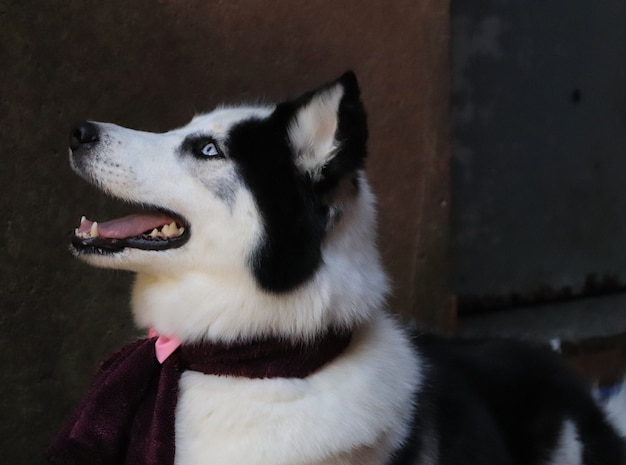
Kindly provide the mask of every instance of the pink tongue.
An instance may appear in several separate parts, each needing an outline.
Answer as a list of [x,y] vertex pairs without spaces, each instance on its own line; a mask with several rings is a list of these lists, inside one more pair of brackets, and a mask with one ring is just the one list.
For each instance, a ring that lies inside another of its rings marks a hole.
[[[98,223],[98,229],[99,235],[106,238],[117,239],[126,238],[140,235],[145,232],[149,232],[156,228],[170,223],[176,220],[166,214],[156,213],[151,214],[134,214],[102,223]],[[89,233],[93,222],[89,220],[84,220],[77,230],[82,233]]]

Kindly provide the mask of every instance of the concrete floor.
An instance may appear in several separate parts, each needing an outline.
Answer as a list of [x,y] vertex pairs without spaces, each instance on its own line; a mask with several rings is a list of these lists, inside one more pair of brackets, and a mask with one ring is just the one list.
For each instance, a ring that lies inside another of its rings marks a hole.
[[546,341],[557,339],[564,342],[574,342],[596,338],[606,338],[626,333],[626,294],[619,294],[609,296],[575,300],[569,302],[529,307],[524,307],[465,317],[459,320],[459,332],[464,335],[473,336],[499,336],[520,338],[529,340]]
[[459,335],[470,337],[507,337],[549,344],[561,351],[568,364],[577,374],[595,384],[609,386],[622,381],[626,375],[626,293],[602,297],[574,300],[569,302],[531,307],[523,307],[463,318],[459,319],[457,331]]

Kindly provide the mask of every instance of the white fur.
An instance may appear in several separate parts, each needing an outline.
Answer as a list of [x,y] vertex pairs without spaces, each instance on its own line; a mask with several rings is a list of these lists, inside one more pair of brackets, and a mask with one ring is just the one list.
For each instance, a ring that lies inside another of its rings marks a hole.
[[[252,380],[187,372],[181,377],[176,419],[176,465],[226,464],[269,465],[383,465],[406,437],[412,412],[412,399],[421,382],[419,360],[401,329],[382,310],[388,285],[375,244],[375,202],[363,173],[359,174],[359,194],[330,207],[341,211],[323,244],[321,265],[311,278],[291,291],[278,294],[262,290],[254,279],[248,260],[264,232],[262,220],[252,194],[238,178],[237,170],[228,157],[206,163],[176,153],[185,137],[199,132],[210,135],[219,143],[235,122],[252,117],[264,118],[272,111],[271,107],[222,108],[194,119],[188,126],[162,134],[152,134],[99,123],[100,141],[84,166],[76,169],[108,193],[131,202],[153,204],[181,214],[190,225],[192,235],[183,247],[161,251],[147,251],[128,248],[114,255],[87,255],[82,258],[97,266],[125,269],[138,272],[132,296],[132,311],[138,325],[187,342],[200,340],[229,341],[274,334],[304,340],[333,325],[357,329],[346,353],[305,379]],[[333,89],[303,108],[288,132],[297,151],[299,168],[317,173],[334,152],[337,109],[343,90]],[[231,190],[229,202],[219,197],[216,189],[227,184]]]
[[583,465],[583,448],[578,436],[578,432],[575,423],[570,420],[564,420],[557,444],[548,465]]
[[615,429],[622,437],[626,438],[626,379],[622,381],[621,386],[617,392],[609,398],[604,406],[603,406],[608,420]]
[[182,394],[177,409],[177,446],[180,446],[176,464],[197,465],[210,463],[260,465],[265,464],[282,465],[343,464],[373,465],[385,463],[390,451],[398,446],[406,434],[412,410],[407,400],[421,381],[414,354],[393,321],[380,315],[358,331],[347,352],[323,369],[304,379],[251,380],[236,378],[207,376],[187,371],[181,379]]

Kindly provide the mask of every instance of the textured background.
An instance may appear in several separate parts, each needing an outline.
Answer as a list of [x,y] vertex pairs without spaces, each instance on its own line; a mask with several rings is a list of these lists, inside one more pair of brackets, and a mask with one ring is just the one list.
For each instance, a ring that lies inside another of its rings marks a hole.
[[67,135],[71,122],[87,118],[114,122],[139,129],[159,131],[184,124],[197,112],[209,109],[219,102],[295,95],[341,74],[349,67],[357,71],[372,125],[368,171],[379,196],[381,245],[396,288],[390,304],[405,315],[438,324],[446,304],[446,252],[448,172],[449,21],[447,0],[349,1],[290,2],[194,1],[0,1],[0,180],[2,184],[0,269],[2,308],[0,315],[0,448],[3,463],[15,465],[40,463],[40,452],[85,387],[99,358],[136,335],[127,308],[130,274],[92,269],[74,260],[67,251],[67,240],[82,213],[108,219],[118,212],[116,204],[95,191],[71,173],[67,161]]
[[592,12],[585,1],[564,2],[477,0],[470,2],[455,2],[452,9],[454,35],[453,96],[454,149],[451,167],[453,207],[451,245],[453,260],[452,282],[455,293],[478,300],[477,305],[529,303],[626,291],[626,192],[624,185],[626,162],[626,1],[596,0]]

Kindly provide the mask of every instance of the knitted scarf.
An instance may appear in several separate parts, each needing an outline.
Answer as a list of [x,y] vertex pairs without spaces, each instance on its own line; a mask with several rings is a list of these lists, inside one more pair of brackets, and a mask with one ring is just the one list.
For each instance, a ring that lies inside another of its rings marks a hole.
[[315,341],[307,344],[295,344],[276,338],[272,338],[242,343],[222,344],[206,343],[175,345],[157,360],[156,351],[161,340],[155,337],[139,340],[126,346],[103,362],[84,398],[49,448],[46,455],[49,463],[55,465],[173,465],[175,453],[175,412],[178,395],[178,381],[183,370],[191,370],[213,375],[252,378],[304,378],[338,356],[349,344],[352,334],[331,331]]

